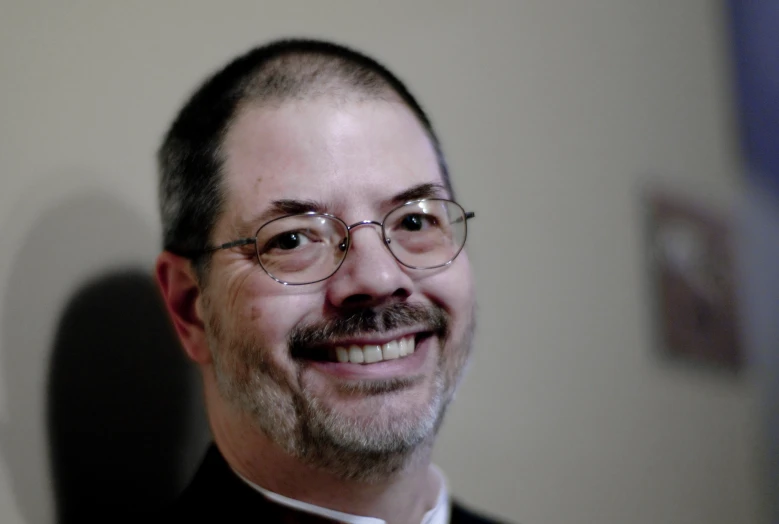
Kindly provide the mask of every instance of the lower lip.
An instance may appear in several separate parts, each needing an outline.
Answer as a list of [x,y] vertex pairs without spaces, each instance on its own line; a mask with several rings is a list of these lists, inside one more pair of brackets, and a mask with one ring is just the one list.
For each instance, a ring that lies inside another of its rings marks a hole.
[[427,337],[417,343],[414,353],[405,357],[368,364],[363,364],[317,361],[307,361],[307,365],[318,370],[342,379],[383,379],[412,376],[420,370],[424,365],[434,337]]

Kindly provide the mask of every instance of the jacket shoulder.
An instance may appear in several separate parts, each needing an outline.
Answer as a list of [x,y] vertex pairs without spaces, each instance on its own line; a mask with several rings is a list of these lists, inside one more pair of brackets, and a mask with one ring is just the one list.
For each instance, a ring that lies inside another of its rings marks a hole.
[[450,520],[450,524],[508,524],[507,522],[501,521],[479,514],[473,512],[469,509],[465,507],[457,501],[453,501]]

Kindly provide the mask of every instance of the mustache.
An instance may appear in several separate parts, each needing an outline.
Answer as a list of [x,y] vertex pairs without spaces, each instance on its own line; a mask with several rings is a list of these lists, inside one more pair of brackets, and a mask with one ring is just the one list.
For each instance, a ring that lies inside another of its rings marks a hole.
[[293,355],[307,348],[335,343],[346,338],[354,338],[373,335],[404,328],[418,328],[438,334],[445,338],[449,330],[449,317],[442,307],[434,305],[411,304],[399,302],[378,308],[367,308],[357,309],[321,322],[296,326],[289,335],[289,346]]

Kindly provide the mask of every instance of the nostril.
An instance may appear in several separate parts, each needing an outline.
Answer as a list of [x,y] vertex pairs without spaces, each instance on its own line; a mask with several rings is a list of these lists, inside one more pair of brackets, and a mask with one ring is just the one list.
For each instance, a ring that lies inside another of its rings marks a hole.
[[[375,296],[365,293],[357,293],[347,297],[342,303],[342,306],[347,307],[371,307],[384,302],[389,299],[385,296],[383,297]],[[410,296],[410,292],[404,288],[397,288],[391,295],[392,299],[399,300],[405,300]]]
[[366,294],[355,294],[346,298],[343,302],[343,306],[363,306],[373,301],[373,299],[370,295]]
[[406,299],[410,296],[410,292],[407,289],[403,288],[398,288],[392,295],[393,297],[398,298]]

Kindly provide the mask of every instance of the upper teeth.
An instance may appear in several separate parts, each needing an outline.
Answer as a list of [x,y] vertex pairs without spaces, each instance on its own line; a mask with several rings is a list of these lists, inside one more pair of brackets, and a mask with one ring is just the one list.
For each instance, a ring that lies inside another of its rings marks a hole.
[[373,345],[369,344],[364,346],[354,345],[347,347],[340,346],[335,348],[336,356],[337,361],[343,363],[373,363],[385,360],[397,359],[414,353],[415,349],[415,341],[413,336],[409,336],[391,341],[381,345]]

